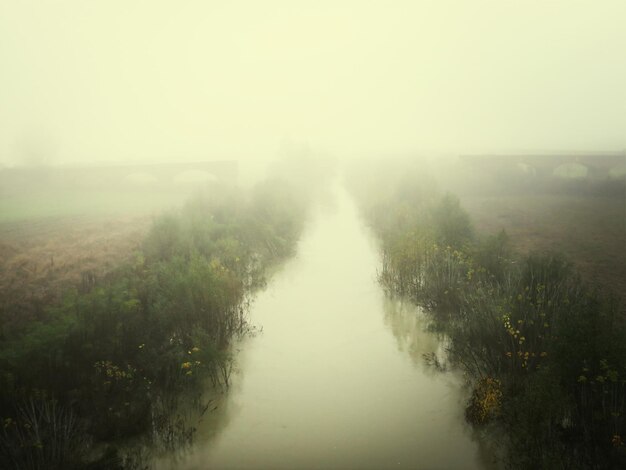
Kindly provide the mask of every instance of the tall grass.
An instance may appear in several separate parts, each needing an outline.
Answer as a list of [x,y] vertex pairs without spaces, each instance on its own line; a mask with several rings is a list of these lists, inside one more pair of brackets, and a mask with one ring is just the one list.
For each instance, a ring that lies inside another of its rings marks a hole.
[[[228,387],[232,365],[231,342],[248,329],[247,310],[255,289],[263,285],[266,268],[292,254],[304,220],[305,200],[286,183],[275,181],[258,185],[250,195],[227,189],[194,198],[178,212],[164,215],[156,220],[132,262],[120,267],[104,279],[88,279],[89,287],[68,291],[61,305],[47,306],[41,320],[28,323],[22,333],[0,342],[0,415],[6,424],[0,438],[0,468],[72,468],[89,463],[94,457],[83,451],[90,441],[112,442],[132,436],[150,436],[173,443],[176,429],[189,438],[192,429],[182,429],[174,413],[181,398],[187,401],[197,400],[206,382],[216,387]],[[17,404],[43,394],[53,400],[25,407]],[[107,457],[119,467],[124,463],[114,452]],[[90,438],[81,441],[76,434]]]
[[0,451],[4,468],[18,468],[27,470],[46,469],[66,469],[81,468],[81,459],[85,457],[91,443],[89,438],[85,433],[84,424],[71,409],[61,407],[56,401],[41,396],[30,398],[17,404],[15,418],[5,418],[0,429]]
[[[536,255],[520,258],[511,253],[506,232],[480,239],[474,235],[469,219],[456,198],[433,191],[416,199],[414,187],[426,187],[423,175],[406,170],[400,178],[398,170],[379,168],[371,174],[355,177],[351,185],[366,218],[379,237],[382,255],[380,280],[389,294],[405,296],[430,311],[433,322],[449,336],[448,358],[465,371],[473,390],[466,412],[467,419],[477,427],[487,427],[492,438],[505,442],[508,452],[507,465],[512,468],[623,468],[626,464],[626,448],[623,442],[626,430],[626,328],[616,302],[587,287],[561,254]],[[380,200],[371,189],[376,183],[384,186]],[[370,191],[363,191],[362,181],[368,181]]]

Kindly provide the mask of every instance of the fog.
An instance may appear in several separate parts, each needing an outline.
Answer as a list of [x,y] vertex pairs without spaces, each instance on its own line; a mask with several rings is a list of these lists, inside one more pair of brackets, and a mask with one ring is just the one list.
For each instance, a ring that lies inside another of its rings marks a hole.
[[625,0],[393,0],[184,0],[0,0],[0,468],[138,469],[199,468],[448,468],[453,469],[626,468],[626,8]]
[[428,155],[441,153],[486,152],[623,150],[626,125],[625,3],[621,0],[596,2],[572,1],[329,1],[294,2],[288,1],[115,1],[99,2],[38,0],[0,3],[0,163],[4,165],[108,162],[234,159],[248,163],[272,158],[297,143],[330,155],[353,157],[394,153]]

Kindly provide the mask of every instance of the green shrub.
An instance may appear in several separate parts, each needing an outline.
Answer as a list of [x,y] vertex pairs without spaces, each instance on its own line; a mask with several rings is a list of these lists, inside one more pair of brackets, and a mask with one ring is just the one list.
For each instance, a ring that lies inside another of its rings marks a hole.
[[[38,415],[28,414],[29,426],[36,422],[42,433],[51,424],[49,416],[58,416],[61,423],[80,415],[80,432],[102,442],[136,435],[163,436],[171,443],[177,429],[189,438],[191,430],[179,428],[181,421],[173,416],[180,398],[194,402],[207,379],[216,387],[228,386],[232,363],[230,346],[233,339],[247,331],[247,308],[254,290],[263,283],[264,272],[271,264],[292,253],[303,224],[305,202],[293,194],[289,185],[273,182],[258,186],[250,198],[229,190],[196,197],[179,211],[157,218],[134,261],[121,267],[89,289],[67,293],[62,304],[48,307],[42,320],[30,323],[22,334],[0,342],[0,416],[17,423],[24,412],[15,406],[20,399],[42,395],[52,397],[54,405],[35,406]],[[44,444],[43,450],[27,443],[25,451],[11,451],[12,446],[21,439],[25,442],[31,437],[18,426],[19,432],[7,431],[0,435],[1,458],[16,468],[41,468],[42,459],[49,459],[53,468],[72,468],[87,459],[79,438],[76,446],[57,440],[56,430],[50,434],[51,446]],[[104,465],[107,460],[119,468],[124,464],[114,452],[93,465]],[[58,438],[73,436],[77,428],[67,426],[70,431]],[[60,457],[48,455],[48,449],[59,449]]]
[[448,246],[456,250],[460,250],[466,247],[471,241],[473,237],[473,231],[469,216],[465,210],[461,207],[458,197],[448,193],[431,209],[432,218],[432,222],[434,226],[437,242],[443,246]]
[[472,256],[476,265],[484,269],[493,282],[503,283],[510,274],[512,269],[513,255],[509,237],[506,232],[503,230],[496,235],[488,236],[478,241],[473,251]]
[[472,383],[473,391],[466,412],[468,420],[477,425],[490,423],[507,447],[509,467],[518,468],[622,468],[626,463],[626,340],[626,328],[617,303],[586,287],[570,264],[559,254],[531,255],[519,260],[513,255],[506,232],[478,240],[474,237],[469,218],[460,206],[459,199],[449,194],[440,199],[423,196],[417,180],[382,172],[382,176],[375,175],[363,178],[372,187],[376,181],[387,188],[378,201],[353,182],[354,192],[362,202],[366,216],[381,242],[382,266],[379,278],[388,293],[406,297],[430,311],[437,330],[448,334],[450,359],[462,368]]

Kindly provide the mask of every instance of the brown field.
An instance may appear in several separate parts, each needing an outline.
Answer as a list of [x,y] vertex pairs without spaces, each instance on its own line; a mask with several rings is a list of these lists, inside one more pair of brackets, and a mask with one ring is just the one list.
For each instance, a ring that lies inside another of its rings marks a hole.
[[[115,200],[117,210],[110,210],[111,199],[101,195],[90,199],[100,201],[101,209],[89,214],[81,207],[64,203],[63,210],[54,215],[46,216],[50,211],[41,201],[5,200],[4,218],[0,219],[0,336],[23,324],[29,319],[42,318],[45,307],[60,300],[62,293],[71,287],[85,289],[131,257],[138,248],[154,217],[156,204],[167,207],[166,202],[178,202],[181,198],[162,195],[162,201],[152,197],[150,204],[140,198],[126,199],[124,205]],[[618,295],[626,307],[626,196],[621,191],[576,191],[575,187],[557,191],[546,185],[533,186],[526,190],[507,191],[505,187],[494,185],[492,176],[474,175],[463,181],[457,179],[447,187],[461,196],[462,203],[471,216],[477,232],[490,235],[505,228],[515,250],[520,253],[554,251],[561,252],[573,262],[587,282]],[[122,206],[133,210],[120,211]]]
[[7,334],[15,328],[19,328],[30,319],[38,319],[43,317],[45,307],[59,301],[67,288],[85,289],[131,257],[140,244],[152,219],[152,215],[134,215],[120,216],[72,216],[32,219],[0,223],[0,308],[2,333]]
[[626,199],[622,193],[594,194],[571,191],[558,192],[542,191],[539,187],[530,191],[518,191],[513,193],[491,191],[482,194],[467,192],[461,195],[462,203],[471,215],[478,233],[493,234],[504,228],[509,235],[514,249],[520,253],[556,251],[564,254],[578,269],[587,282],[607,292],[612,292],[621,298],[623,308],[626,303]]
[[0,173],[0,337],[21,328],[31,320],[45,318],[45,309],[61,300],[67,289],[89,290],[97,281],[128,260],[139,247],[153,219],[157,214],[180,206],[195,189],[190,186],[168,187],[157,186],[148,188],[126,184],[104,184],[112,181],[97,179],[107,175],[107,168],[77,169],[35,169],[6,170]]

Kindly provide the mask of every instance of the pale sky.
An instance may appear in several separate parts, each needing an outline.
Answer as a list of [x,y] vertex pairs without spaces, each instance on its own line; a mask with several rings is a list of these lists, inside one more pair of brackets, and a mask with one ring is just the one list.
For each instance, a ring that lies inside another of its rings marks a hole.
[[248,159],[272,157],[286,142],[302,142],[335,156],[403,152],[460,152],[550,150],[621,150],[626,148],[626,1],[475,0],[383,1],[91,0],[0,0],[0,163],[11,164],[29,159],[59,163],[68,162],[239,158]]

